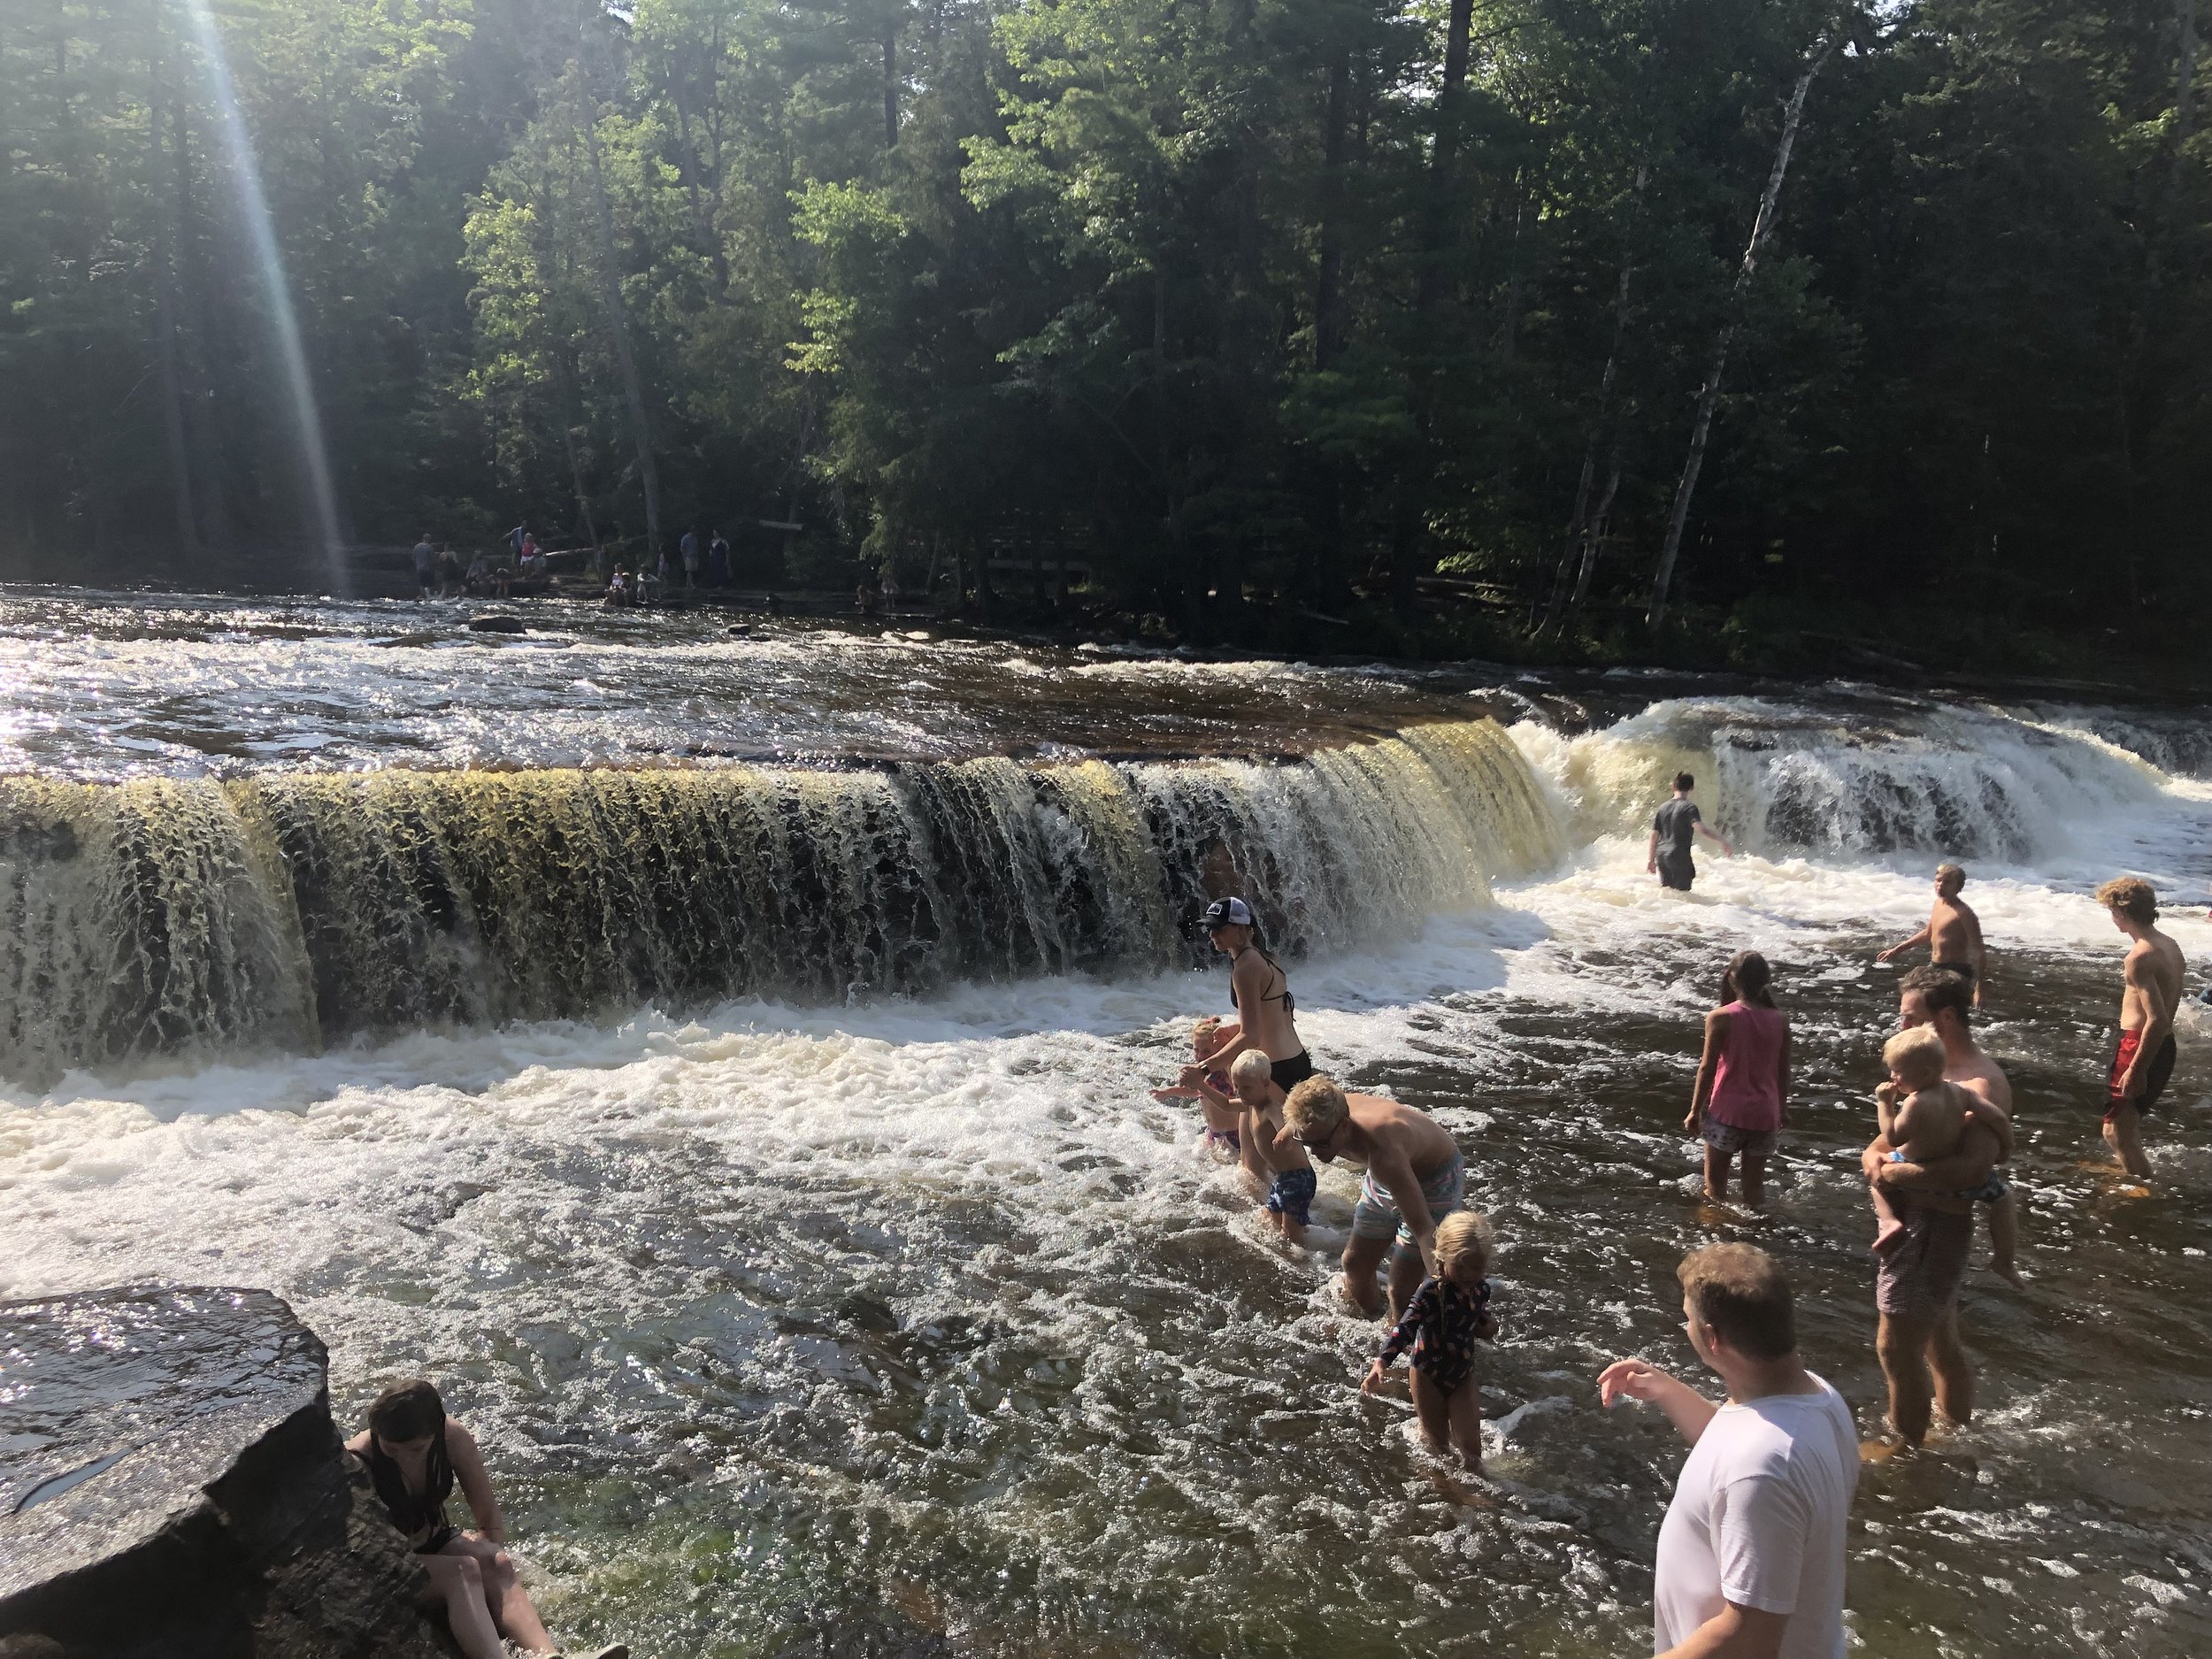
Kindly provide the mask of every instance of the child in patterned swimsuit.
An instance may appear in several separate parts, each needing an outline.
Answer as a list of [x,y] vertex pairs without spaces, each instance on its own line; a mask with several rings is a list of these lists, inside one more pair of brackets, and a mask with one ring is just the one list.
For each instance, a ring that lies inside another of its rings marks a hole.
[[1446,1456],[1455,1442],[1469,1472],[1481,1471],[1481,1419],[1479,1394],[1471,1380],[1476,1341],[1494,1337],[1496,1325],[1488,1310],[1491,1291],[1486,1276],[1492,1246],[1486,1221],[1470,1210],[1448,1216],[1436,1228],[1434,1250],[1437,1275],[1424,1280],[1362,1383],[1362,1393],[1377,1393],[1396,1356],[1410,1348],[1410,1388],[1425,1446],[1432,1455]]
[[[1152,1090],[1152,1097],[1164,1102],[1195,1099],[1200,1102],[1206,1125],[1206,1149],[1217,1157],[1225,1156],[1243,1161],[1240,1133],[1241,1108],[1233,1096],[1230,1079],[1225,1071],[1210,1071],[1197,1088],[1171,1087]],[[1223,1021],[1210,1015],[1196,1021],[1192,1032],[1193,1059],[1202,1059],[1220,1046],[1223,1037]]]

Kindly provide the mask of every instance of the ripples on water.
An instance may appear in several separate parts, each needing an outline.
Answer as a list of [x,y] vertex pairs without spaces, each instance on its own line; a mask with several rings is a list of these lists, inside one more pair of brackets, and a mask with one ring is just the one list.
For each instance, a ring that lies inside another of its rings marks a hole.
[[[747,1002],[615,1021],[419,1031],[316,1056],[181,1057],[128,1079],[78,1073],[0,1110],[0,1294],[144,1278],[273,1285],[329,1340],[342,1415],[399,1373],[428,1370],[487,1441],[557,1624],[629,1635],[649,1655],[812,1653],[836,1629],[852,1651],[1015,1654],[1624,1654],[1647,1642],[1650,1545],[1683,1451],[1657,1413],[1599,1412],[1591,1379],[1606,1358],[1637,1350],[1687,1370],[1671,1269],[1683,1249],[1717,1235],[1754,1238],[1783,1256],[1798,1285],[1806,1354],[1873,1429],[1880,1410],[1864,1195],[1851,1177],[1896,977],[1867,959],[1924,916],[1929,848],[1854,818],[1813,855],[1782,842],[1708,872],[1688,902],[1656,895],[1619,820],[1651,772],[1700,754],[1726,773],[1713,816],[1819,798],[1817,790],[1717,752],[1716,729],[1796,743],[1801,777],[1886,764],[1801,733],[1850,717],[1741,699],[1572,742],[1521,731],[1583,847],[1554,871],[1499,887],[1498,903],[1293,964],[1303,1030],[1324,1064],[1434,1110],[1468,1152],[1471,1189],[1498,1227],[1503,1331],[1486,1376],[1494,1492],[1441,1479],[1403,1435],[1406,1409],[1356,1394],[1378,1328],[1345,1318],[1322,1290],[1329,1259],[1271,1248],[1228,1173],[1196,1156],[1193,1116],[1148,1100],[1225,977],[1051,978],[830,1010]],[[1887,776],[1938,822],[2009,766],[1970,892],[2001,950],[1986,1034],[2019,1091],[2029,1293],[1970,1274],[1964,1322],[1985,1386],[1978,1426],[1938,1455],[1868,1471],[1854,1523],[1851,1605],[1865,1651],[1881,1655],[2189,1654],[2212,1642],[2212,1339],[2206,1023],[2191,1009],[2147,1199],[2090,1167],[2120,945],[2082,891],[2123,864],[2203,904],[2206,791],[1991,726],[1954,766],[1939,725],[1993,716],[1881,706],[1861,726],[1911,727]],[[1768,951],[1800,1037],[1801,1096],[1766,1217],[1701,1218],[1694,1147],[1679,1133],[1698,1025],[1718,964],[1745,944]],[[1402,687],[1312,670],[1263,695],[1314,730],[1349,705],[1398,720]],[[1163,694],[1134,670],[1130,687],[1067,693],[1094,735]],[[1248,727],[1257,673],[1189,691],[1188,719]],[[975,688],[971,741],[987,730],[995,687],[926,648],[922,672]],[[834,749],[849,732],[833,710],[806,728],[803,687],[788,692],[797,746]],[[1329,1171],[1319,1217],[1341,1240],[1352,1186]],[[2049,823],[2008,855],[1996,832],[2039,801]],[[49,621],[89,664],[98,629]],[[2185,917],[2174,931],[2200,962],[2212,929]],[[307,641],[301,675],[343,680]]]

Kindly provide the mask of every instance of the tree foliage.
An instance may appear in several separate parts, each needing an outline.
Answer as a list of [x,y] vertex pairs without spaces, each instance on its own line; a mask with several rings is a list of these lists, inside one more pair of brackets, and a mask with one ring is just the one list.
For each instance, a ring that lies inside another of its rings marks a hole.
[[[2207,597],[2208,538],[2196,494],[2212,470],[2212,144],[2200,128],[2191,0],[1912,0],[1872,10],[1810,0],[211,0],[280,241],[280,273],[257,267],[188,0],[0,0],[0,544],[26,569],[145,553],[181,575],[211,549],[296,541],[304,523],[293,405],[270,332],[273,280],[297,308],[348,534],[485,539],[520,514],[580,541],[723,523],[764,572],[784,549],[757,520],[798,521],[812,572],[887,560],[990,594],[991,562],[1079,558],[1101,595],[1202,638],[1471,591],[1538,627],[1601,626],[1644,605],[1717,340],[1731,344],[1677,584],[1691,604],[1846,609],[1878,592],[2026,623],[2171,611]],[[1792,86],[1831,42],[1756,271],[1737,282]]]

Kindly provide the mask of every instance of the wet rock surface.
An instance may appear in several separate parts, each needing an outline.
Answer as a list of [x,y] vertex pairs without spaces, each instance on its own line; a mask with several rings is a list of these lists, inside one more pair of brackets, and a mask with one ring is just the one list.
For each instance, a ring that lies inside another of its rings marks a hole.
[[306,1659],[307,1655],[425,1659],[445,1650],[416,1604],[425,1579],[342,1448],[329,1412],[323,1345],[275,1295],[255,1290],[142,1287],[0,1304],[0,1655],[47,1659]]

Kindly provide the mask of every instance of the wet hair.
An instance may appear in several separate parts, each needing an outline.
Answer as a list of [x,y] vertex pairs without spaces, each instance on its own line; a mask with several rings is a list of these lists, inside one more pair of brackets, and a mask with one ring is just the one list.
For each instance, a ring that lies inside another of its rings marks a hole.
[[1903,992],[1919,994],[1931,1018],[1947,1010],[1955,1013],[1962,1027],[1970,1025],[1973,975],[1965,968],[1939,967],[1929,963],[1914,968],[1902,979],[1901,988]]
[[1721,1243],[1694,1250],[1680,1263],[1677,1275],[1694,1316],[1733,1350],[1755,1359],[1780,1359],[1795,1350],[1793,1295],[1788,1282],[1778,1263],[1763,1250],[1743,1243]]
[[1954,894],[1962,889],[1966,880],[1966,872],[1962,866],[1950,862],[1938,865],[1933,874],[1940,889]]
[[1263,1083],[1271,1082],[1273,1063],[1262,1048],[1246,1048],[1239,1053],[1231,1066],[1229,1074],[1233,1087],[1238,1087],[1253,1079]]
[[1300,1139],[1326,1137],[1349,1116],[1348,1103],[1340,1087],[1328,1077],[1317,1074],[1303,1079],[1289,1092],[1284,1109],[1285,1125],[1290,1134]]
[[1194,1040],[1210,1035],[1217,1032],[1222,1023],[1218,1016],[1209,1015],[1199,1018],[1193,1025],[1192,1033]]
[[1438,1277],[1450,1279],[1462,1261],[1471,1257],[1479,1272],[1486,1272],[1492,1252],[1493,1240],[1487,1220],[1475,1211],[1463,1210],[1450,1214],[1436,1225],[1433,1253]]
[[1901,1079],[1910,1082],[1918,1078],[1929,1085],[1941,1080],[1947,1059],[1940,1036],[1929,1027],[1924,1026],[1903,1031],[1886,1041],[1882,1052],[1885,1064]]
[[425,1379],[413,1379],[386,1389],[368,1408],[367,1426],[378,1440],[396,1445],[439,1434],[447,1418],[442,1399],[434,1385]]
[[1770,987],[1770,969],[1763,955],[1755,951],[1739,952],[1732,960],[1724,972],[1722,990],[1724,1000],[1739,999],[1756,1006],[1770,1009],[1775,1007]]
[[2142,926],[2150,926],[2156,921],[2158,913],[2155,890],[2148,882],[2135,877],[2120,877],[2106,882],[2097,889],[2094,897],[2101,902]]
[[1672,784],[1674,790],[1686,794],[1694,791],[1695,785],[1694,776],[1686,770],[1675,774]]

